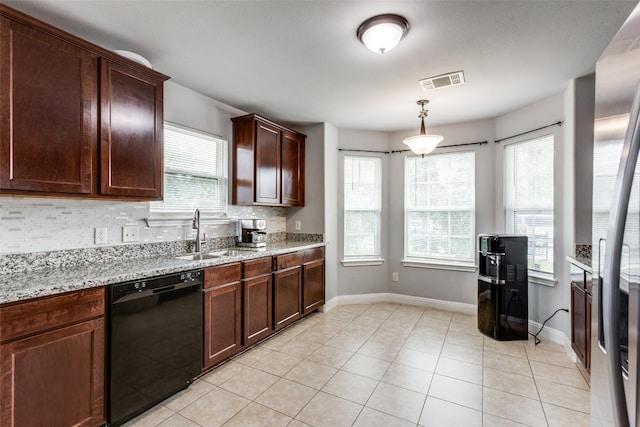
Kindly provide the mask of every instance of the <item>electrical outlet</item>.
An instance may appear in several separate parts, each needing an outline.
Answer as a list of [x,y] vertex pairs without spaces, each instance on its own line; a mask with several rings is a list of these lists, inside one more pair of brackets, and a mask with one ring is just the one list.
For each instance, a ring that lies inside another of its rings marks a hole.
[[94,241],[95,244],[98,245],[103,244],[107,244],[108,240],[107,233],[107,228],[105,227],[98,227],[100,228],[95,228]]
[[392,272],[392,281],[394,282],[398,282],[399,280],[399,276],[398,272]]
[[122,241],[125,242],[135,242],[139,241],[139,227],[137,226],[123,226],[122,231]]
[[301,226],[301,221],[295,221],[295,229],[296,231],[300,231],[302,227]]

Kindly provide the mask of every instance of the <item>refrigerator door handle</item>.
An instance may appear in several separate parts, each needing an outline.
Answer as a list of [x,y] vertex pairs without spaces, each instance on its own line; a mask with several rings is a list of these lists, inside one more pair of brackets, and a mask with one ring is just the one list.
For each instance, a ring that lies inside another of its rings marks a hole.
[[635,93],[631,115],[625,138],[615,185],[607,233],[607,249],[605,253],[604,278],[602,286],[608,285],[603,291],[604,329],[605,334],[606,362],[609,373],[609,386],[612,398],[614,419],[616,427],[629,427],[629,420],[622,374],[619,328],[620,318],[620,263],[622,252],[624,232],[634,174],[640,148],[640,86],[638,86]]

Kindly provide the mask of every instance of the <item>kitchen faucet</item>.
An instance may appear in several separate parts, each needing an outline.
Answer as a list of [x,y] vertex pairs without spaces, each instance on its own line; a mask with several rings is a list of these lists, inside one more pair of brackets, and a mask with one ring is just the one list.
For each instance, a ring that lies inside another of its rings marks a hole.
[[192,228],[196,230],[195,246],[195,253],[200,253],[201,251],[200,227],[200,213],[199,209],[196,209],[194,215],[193,219]]

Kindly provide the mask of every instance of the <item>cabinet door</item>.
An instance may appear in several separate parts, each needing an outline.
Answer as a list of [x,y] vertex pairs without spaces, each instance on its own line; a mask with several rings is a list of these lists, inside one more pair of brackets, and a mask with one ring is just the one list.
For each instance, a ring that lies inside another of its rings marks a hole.
[[243,280],[244,300],[244,345],[250,345],[266,337],[272,333],[273,329],[272,304],[272,278],[271,274],[267,274],[250,279]]
[[589,293],[586,296],[586,367],[588,371],[590,371],[591,357],[591,323],[592,319],[591,315],[592,309],[592,297]]
[[204,340],[204,369],[206,370],[236,353],[241,347],[241,285],[239,281],[207,289],[204,293],[204,331],[205,335]]
[[163,80],[156,78],[134,69],[102,59],[101,64],[101,128],[100,157],[101,161],[100,192],[107,195],[128,196],[155,199],[162,199],[163,169]]
[[301,277],[302,267],[298,266],[286,270],[275,272],[274,277],[274,324],[276,331],[298,319],[301,315]]
[[587,366],[587,355],[586,306],[586,294],[583,288],[572,282],[571,289],[571,342],[572,348],[585,366]]
[[324,260],[314,261],[303,266],[303,291],[303,314],[306,314],[315,310],[324,304],[325,290]]
[[104,318],[99,318],[4,344],[0,348],[0,426],[97,426],[105,423],[104,412]]
[[274,127],[260,121],[256,121],[255,167],[255,202],[259,204],[266,204],[279,205],[281,201],[280,196],[281,145],[281,135],[280,130]]
[[282,137],[282,174],[281,178],[282,188],[282,204],[286,206],[304,206],[305,171],[304,166],[305,159],[304,154],[305,143],[304,138],[299,135],[289,132],[283,130]]
[[86,194],[92,192],[92,151],[97,145],[97,57],[91,53],[39,30],[1,17],[0,22],[0,67],[3,71],[0,76],[0,187],[4,190],[24,190],[48,193],[73,193]]

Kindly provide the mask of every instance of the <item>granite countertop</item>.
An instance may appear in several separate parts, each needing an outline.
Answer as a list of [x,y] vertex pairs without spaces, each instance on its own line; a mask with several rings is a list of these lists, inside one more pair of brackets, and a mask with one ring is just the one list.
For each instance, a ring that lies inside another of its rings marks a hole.
[[193,270],[224,264],[318,247],[326,246],[323,242],[307,242],[286,241],[268,244],[264,251],[242,251],[236,256],[227,256],[197,261],[177,259],[173,256],[161,256],[153,258],[130,258],[108,263],[96,263],[69,268],[0,275],[0,304],[8,303],[73,291],[130,281],[179,272]]
[[590,273],[592,273],[592,261],[590,257],[589,258],[585,257],[577,256],[567,256],[566,258],[569,262],[586,271]]

